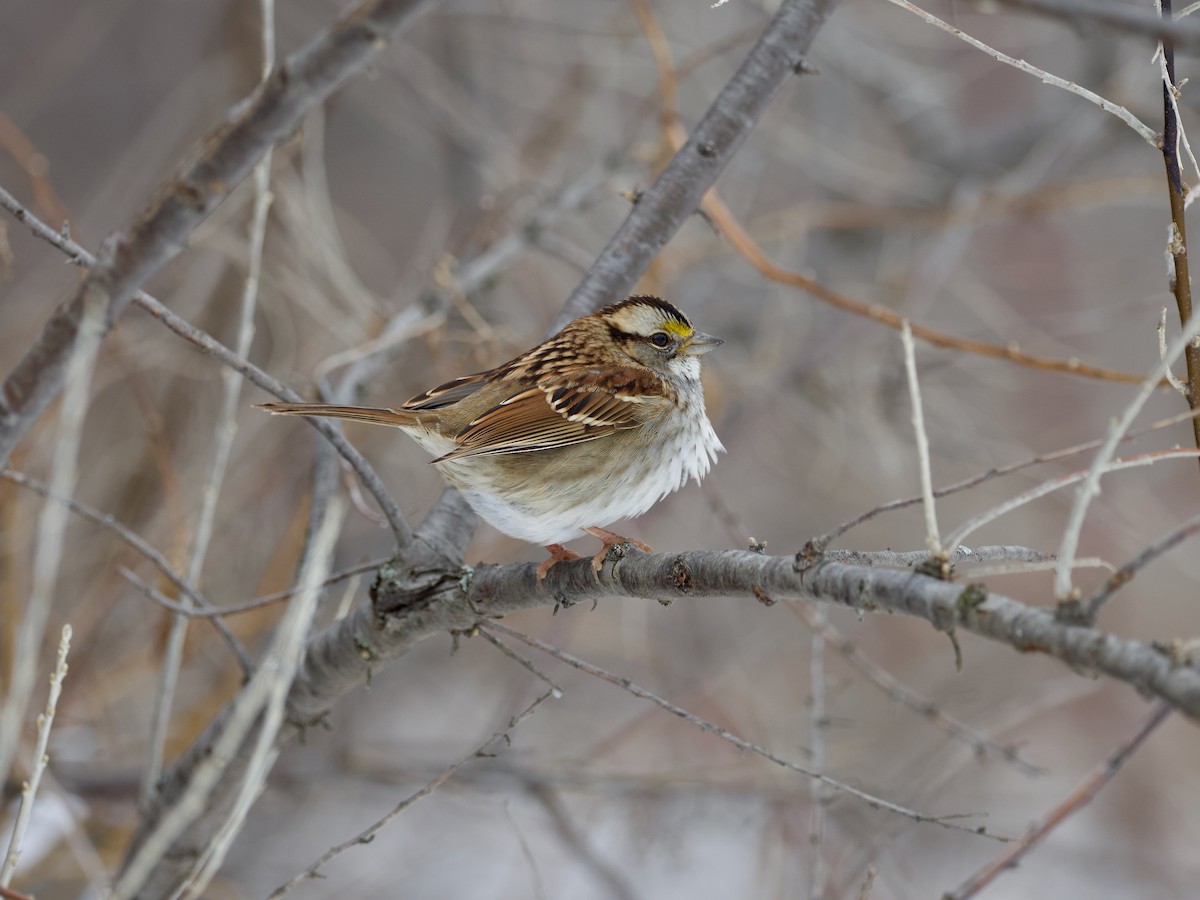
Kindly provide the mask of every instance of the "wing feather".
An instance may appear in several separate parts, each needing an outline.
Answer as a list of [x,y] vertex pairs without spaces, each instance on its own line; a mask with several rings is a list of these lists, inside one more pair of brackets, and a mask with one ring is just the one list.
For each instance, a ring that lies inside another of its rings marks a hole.
[[593,369],[562,373],[541,379],[538,384],[507,399],[478,417],[455,436],[457,449],[435,461],[441,462],[484,455],[530,452],[567,446],[599,439],[621,430],[639,427],[644,423],[644,411],[640,406],[646,399],[662,395],[661,382],[650,373],[631,368],[603,371]]
[[441,408],[454,404],[472,395],[487,383],[495,371],[491,371],[462,376],[431,389],[406,401],[401,408],[412,410],[429,410]]

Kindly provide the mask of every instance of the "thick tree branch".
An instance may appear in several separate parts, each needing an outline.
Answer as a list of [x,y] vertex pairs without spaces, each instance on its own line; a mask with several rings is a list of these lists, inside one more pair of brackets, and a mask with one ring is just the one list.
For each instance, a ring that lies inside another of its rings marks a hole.
[[657,600],[666,605],[678,600],[706,597],[745,597],[768,603],[787,598],[828,602],[862,611],[899,613],[924,619],[943,631],[962,629],[1027,652],[1041,652],[1086,673],[1103,674],[1160,697],[1194,719],[1200,720],[1200,670],[1154,646],[1109,635],[1096,629],[1058,620],[1054,612],[1032,607],[974,585],[946,582],[914,572],[822,561],[805,572],[795,557],[775,557],[744,551],[701,551],[672,554],[635,554],[606,567],[597,581],[587,561],[556,565],[539,588],[533,564],[482,566],[472,572],[426,572],[423,587],[414,586],[410,575],[385,565],[373,590],[374,608],[359,610],[312,641],[307,660],[289,698],[289,711],[298,723],[317,721],[342,694],[368,679],[373,671],[433,634],[471,629],[476,621],[537,607],[570,606],[604,597],[625,596]]
[[249,99],[240,104],[225,121],[205,137],[189,159],[126,229],[111,236],[102,244],[95,263],[68,300],[62,304],[0,388],[0,465],[4,464],[18,442],[62,388],[67,363],[82,318],[85,296],[100,295],[106,303],[105,328],[110,328],[137,290],[181,250],[192,231],[234,190],[264,153],[296,128],[307,114],[343,83],[361,70],[427,0],[367,0],[301,49],[290,55]]
[[766,603],[789,598],[831,603],[865,612],[898,613],[924,619],[943,631],[961,629],[1027,652],[1041,652],[1085,673],[1102,674],[1164,699],[1193,719],[1200,720],[1200,671],[1158,647],[1113,636],[1096,629],[1059,620],[1054,612],[1027,605],[975,585],[947,582],[915,572],[820,561],[806,571],[796,557],[776,557],[745,551],[701,551],[672,554],[634,554],[608,566],[596,580],[587,561],[560,564],[551,569],[542,587],[537,584],[534,565],[482,566],[472,572],[426,572],[423,587],[415,587],[410,575],[385,565],[373,590],[374,608],[359,610],[312,641],[307,658],[289,697],[289,710],[296,723],[316,722],[342,694],[369,678],[373,670],[435,633],[470,630],[478,620],[538,607],[571,606],[605,597],[624,596],[658,600],[662,604],[705,597],[740,597]]
[[[421,641],[449,631],[470,632],[479,621],[531,608],[567,606],[604,597],[624,596],[654,599],[663,604],[706,597],[731,597],[757,601],[747,615],[762,614],[757,606],[787,598],[815,600],[868,612],[891,612],[922,618],[944,632],[962,629],[1027,652],[1041,652],[1085,673],[1102,674],[1159,697],[1200,722],[1200,670],[1155,646],[1108,635],[1094,628],[1057,620],[1055,614],[970,585],[946,582],[914,572],[820,561],[807,570],[795,556],[775,557],[744,551],[702,551],[669,554],[635,554],[606,566],[597,581],[587,560],[556,565],[539,588],[533,564],[482,566],[473,571],[394,563],[383,566],[372,591],[374,605],[360,608],[312,640],[287,701],[289,724],[279,734],[280,743],[321,720],[340,698]],[[224,715],[213,722],[178,763],[160,789],[159,803],[167,806],[187,782],[191,768],[204,758],[223,729]],[[202,842],[205,831],[221,821],[220,797],[160,865],[163,880]],[[462,548],[444,545],[438,535],[422,534],[416,544],[428,540],[451,552]],[[243,755],[238,754],[226,776],[235,783]],[[447,493],[439,503],[459,503],[457,496]]]

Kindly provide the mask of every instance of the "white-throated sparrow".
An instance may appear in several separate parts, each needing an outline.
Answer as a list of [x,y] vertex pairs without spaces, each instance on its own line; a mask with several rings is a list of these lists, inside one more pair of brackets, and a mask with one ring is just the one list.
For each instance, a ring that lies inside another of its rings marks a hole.
[[560,543],[590,532],[606,545],[592,561],[598,571],[610,546],[629,540],[602,529],[614,520],[641,515],[665,495],[706,474],[722,446],[706,415],[698,357],[723,342],[699,331],[672,304],[652,296],[634,296],[572,322],[541,345],[490,371],[464,376],[420,394],[395,409],[271,402],[261,407],[277,414],[335,417],[398,427],[436,457],[432,462],[482,518],[506,534],[547,547],[551,555],[538,570],[540,579],[556,561],[578,557]]

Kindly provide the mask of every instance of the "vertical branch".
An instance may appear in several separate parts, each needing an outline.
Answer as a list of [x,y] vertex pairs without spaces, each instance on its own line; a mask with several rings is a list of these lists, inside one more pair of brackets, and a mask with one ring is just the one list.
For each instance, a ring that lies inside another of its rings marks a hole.
[[933,493],[929,446],[923,413],[923,408],[915,360],[915,349],[910,323],[904,320],[901,333],[906,373],[912,407],[912,421],[919,464],[921,487],[926,528],[926,544],[931,553],[944,558],[945,550],[942,544],[937,520],[935,499]]
[[[1187,195],[1183,185],[1179,151],[1182,135],[1177,102],[1179,89],[1176,81],[1174,47],[1173,39],[1164,36],[1160,45],[1163,67],[1163,92],[1164,122],[1162,145],[1171,215],[1170,239],[1168,249],[1172,262],[1170,285],[1175,298],[1182,328],[1186,328],[1193,315],[1187,246],[1186,219]],[[1187,400],[1190,408],[1194,410],[1200,406],[1200,346],[1191,341],[1184,353],[1187,371]],[[1172,20],[1171,0],[1161,0],[1161,15],[1164,20]],[[1200,419],[1192,419],[1195,445],[1200,448]]]
[[[222,408],[215,427],[216,440],[211,467],[204,491],[190,559],[185,577],[189,584],[199,584],[213,529],[217,504],[237,429],[237,415],[242,379],[236,371],[226,368],[222,370]],[[269,188],[272,148],[268,147],[254,170],[255,198],[249,230],[249,256],[247,273],[244,283],[234,351],[241,358],[248,358],[254,335],[254,322],[267,220],[272,198]],[[144,809],[152,796],[161,773],[173,699],[182,663],[184,645],[189,621],[187,615],[177,614],[173,618],[163,658],[163,667],[151,730],[149,759],[143,773],[140,797]],[[275,64],[275,45],[273,0],[262,0],[262,80],[265,85]],[[180,595],[181,602],[192,606],[191,597]]]
[[[825,733],[827,721],[824,650],[826,642],[822,631],[827,625],[827,612],[821,604],[813,604],[812,614],[815,625],[811,630],[810,657],[810,762],[814,772],[824,775],[825,753]],[[809,886],[809,900],[823,900],[826,892],[825,840],[826,822],[826,805],[830,793],[822,782],[813,779],[810,783],[810,834],[811,864]]]
[[280,751],[276,739],[283,724],[286,698],[303,655],[304,647],[323,588],[322,582],[329,571],[334,548],[345,511],[345,501],[336,494],[325,509],[300,574],[300,589],[280,628],[278,664],[260,728],[231,811],[203,849],[197,855],[197,860],[188,876],[182,896],[187,900],[200,897],[219,868],[241,829],[252,805],[266,784],[267,776]]
[[38,719],[38,730],[32,772],[24,785],[11,839],[0,873],[0,887],[8,887],[20,858],[24,836],[30,820],[34,800],[47,764],[47,747],[59,697],[68,666],[66,661],[73,630],[69,624],[62,628],[55,667],[51,675],[49,693],[44,713]]
[[[345,509],[343,501],[333,498],[300,579],[301,589],[281,620],[263,662],[249,682],[225,710],[217,729],[219,733],[201,760],[191,771],[185,785],[146,834],[139,836],[114,887],[111,900],[131,900],[136,896],[177,896],[188,880],[202,874],[212,854],[225,852],[220,836],[248,803],[261,787],[260,776],[264,777],[283,722],[283,705],[303,656],[304,647]],[[214,807],[231,811],[218,819],[203,848],[190,847],[183,866],[163,861],[169,848],[193,822]],[[258,739],[252,742],[248,738],[258,728]]]
[[[63,504],[47,500],[39,519],[34,555],[33,586],[19,627],[7,695],[0,709],[0,779],[7,778],[12,766],[35,677],[36,667],[55,589],[69,511]],[[78,456],[90,391],[92,371],[106,327],[105,316],[110,298],[105,291],[94,287],[84,294],[83,313],[73,343],[73,350],[65,367],[66,390],[55,437],[50,484],[51,492],[60,496],[73,495],[78,475]]]

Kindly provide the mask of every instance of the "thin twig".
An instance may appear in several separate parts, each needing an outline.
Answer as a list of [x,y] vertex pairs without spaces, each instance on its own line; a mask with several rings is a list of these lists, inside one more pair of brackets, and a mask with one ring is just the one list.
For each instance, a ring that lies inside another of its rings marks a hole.
[[[0,472],[0,478],[21,486],[64,506],[82,518],[110,531],[147,560],[184,596],[189,598],[194,606],[190,613],[196,617],[216,617],[223,614],[207,600],[201,592],[175,571],[165,557],[145,540],[111,516],[73,498],[60,496],[52,491],[49,486],[22,473],[3,468]],[[227,627],[216,628],[230,647],[247,677],[252,674],[253,666],[248,653]],[[183,611],[187,608],[158,594],[156,601],[175,612]]]
[[[912,410],[911,417],[916,443],[926,531],[926,544],[932,554],[940,557],[943,551],[937,519],[933,490],[928,437],[926,432],[919,383],[916,370],[915,351],[910,323],[906,320],[903,324],[901,334],[907,380]],[[956,546],[956,542],[951,542],[950,546]]]
[[1004,871],[1015,868],[1024,856],[1064,821],[1091,801],[1115,776],[1145,741],[1174,710],[1169,703],[1160,703],[1140,728],[1117,748],[1089,777],[1019,840],[1006,849],[1001,855],[969,878],[955,890],[944,895],[944,900],[965,900],[976,895]]
[[1081,97],[1124,122],[1151,146],[1157,147],[1158,135],[1127,109],[1106,99],[1083,87],[1037,68],[1023,60],[1012,57],[985,44],[952,25],[938,18],[906,0],[887,0],[895,5],[916,15],[924,21],[956,37],[998,61],[1035,77],[1045,83],[1059,88]]
[[[226,347],[206,332],[190,324],[149,294],[139,290],[134,293],[133,302],[204,353],[238,372],[258,387],[280,399],[291,402],[301,402],[304,398],[250,362]],[[397,505],[370,464],[345,438],[340,429],[328,419],[314,421],[314,426],[334,446],[356,473],[366,489],[376,499],[396,538],[399,547],[404,547],[411,538],[411,531]],[[35,235],[67,254],[73,263],[88,267],[95,264],[96,258],[78,243],[54,230],[36,217],[0,186],[0,206],[8,210]]]
[[[1130,401],[1120,418],[1111,425],[1104,443],[1097,452],[1086,478],[1079,488],[1063,534],[1058,554],[1059,566],[1055,574],[1055,595],[1060,601],[1070,598],[1072,591],[1072,563],[1075,557],[1086,514],[1092,500],[1099,492],[1099,483],[1104,473],[1109,470],[1109,463],[1120,440],[1162,380],[1165,372],[1200,333],[1200,317],[1192,317],[1186,324],[1182,332],[1168,349],[1167,355],[1147,375],[1134,398]],[[1200,418],[1192,421],[1200,423]]]
[[100,297],[102,336],[120,316],[135,291],[180,252],[191,233],[228,197],[268,149],[291,134],[310,111],[347,80],[363,70],[399,31],[429,0],[365,0],[300,49],[288,56],[267,81],[204,137],[177,174],[161,188],[126,228],[103,242],[97,258],[69,301],[60,306],[0,388],[0,464],[5,464],[17,443],[62,389],[67,367],[90,298]]
[[278,888],[269,896],[268,900],[277,900],[305,881],[319,876],[319,869],[337,856],[352,847],[369,843],[374,835],[415,803],[432,793],[457,773],[461,768],[486,752],[490,746],[507,736],[534,713],[539,706],[547,700],[561,696],[557,688],[551,687],[482,743],[470,754],[444,769],[433,779],[419,790],[403,800],[386,815],[358,834],[344,842],[332,847],[306,869]]
[[492,630],[509,636],[550,655],[579,670],[615,685],[636,697],[647,700],[676,716],[744,751],[751,752],[784,768],[801,774],[837,791],[847,794],[863,801],[873,808],[887,810],[915,821],[935,824],[945,828],[971,833],[1003,841],[1008,839],[984,828],[962,825],[952,820],[965,816],[934,816],[918,812],[869,793],[778,756],[757,745],[738,737],[727,729],[709,722],[675,705],[625,678],[588,663],[550,644],[494,621],[480,623],[481,630]]
[[[825,734],[828,722],[826,702],[825,641],[823,630],[827,625],[827,611],[818,603],[809,611],[812,619],[809,668],[810,676],[809,705],[809,761],[815,773],[823,774],[825,767]],[[810,837],[811,859],[809,881],[809,900],[823,900],[827,887],[827,877],[825,852],[826,824],[826,808],[832,793],[819,781],[813,779],[810,783]]]
[[1133,559],[1119,568],[1086,604],[1086,614],[1089,621],[1094,621],[1103,607],[1116,592],[1131,580],[1139,570],[1186,539],[1200,532],[1200,515],[1190,519],[1145,548]]
[[62,628],[55,666],[50,678],[50,685],[45,711],[38,717],[36,743],[31,774],[22,787],[21,797],[13,830],[3,865],[0,869],[0,887],[9,887],[20,859],[23,841],[32,813],[33,804],[48,761],[47,751],[49,738],[63,681],[68,670],[67,661],[72,633],[71,625],[67,624]]
[[[779,266],[769,258],[716,194],[709,194],[704,209],[723,237],[759,274],[771,281],[796,287],[829,305],[900,331],[905,320],[901,314],[881,304],[864,302],[845,295],[799,272]],[[1140,383],[1141,377],[1134,374],[1086,364],[1075,358],[1063,360],[1035,356],[1022,351],[1015,342],[1001,345],[951,336],[923,325],[910,324],[914,337],[934,346],[1012,362],[1021,366],[1100,380],[1127,383]]]
[[[216,510],[237,429],[237,416],[242,381],[236,372],[227,368],[222,371],[222,398],[214,429],[216,439],[209,470],[201,495],[201,502],[185,577],[192,584],[200,584],[216,517]],[[174,615],[162,655],[157,693],[148,741],[149,750],[140,788],[140,805],[145,809],[154,793],[162,768],[174,697],[182,665],[189,618],[182,615]],[[268,214],[272,200],[269,183],[273,148],[269,146],[254,169],[255,198],[248,233],[248,263],[242,293],[234,351],[240,358],[248,357],[254,334],[254,322]],[[262,84],[268,80],[275,61],[273,0],[262,0]],[[191,603],[184,595],[184,605]]]
[[[255,611],[291,598],[296,594],[300,587],[297,585],[241,603],[218,607],[206,604],[204,608],[189,608],[173,601],[157,592],[149,598],[164,608],[176,613],[197,619],[210,618],[221,618]],[[368,561],[347,567],[330,574],[322,584],[322,589],[358,575],[376,570],[391,557],[385,557]]]
[[[1103,437],[1029,458],[1021,461],[991,468],[986,471],[935,490],[933,495],[939,499],[976,486],[989,480],[1031,467],[1066,458],[1095,449],[1103,444]],[[824,547],[849,530],[883,513],[908,507],[922,502],[923,498],[919,494],[880,505],[845,522],[829,532],[812,539],[813,546]],[[1181,413],[1155,422],[1145,428],[1126,434],[1121,440],[1126,442],[1194,418],[1200,414],[1200,410]]]
[[[236,762],[241,763],[244,777],[238,779],[234,814],[240,809],[246,792],[255,793],[261,785],[258,777],[266,774],[264,765],[250,766],[250,762],[263,763],[263,753],[270,751],[282,720],[283,699],[296,673],[311,624],[320,585],[328,568],[328,559],[341,524],[345,504],[335,497],[318,535],[319,552],[314,551],[301,578],[302,588],[296,600],[288,606],[262,662],[253,677],[226,708],[219,735],[206,757],[193,768],[186,787],[161,814],[149,832],[142,836],[114,885],[112,900],[127,900],[137,895],[170,846],[207,807],[214,788]],[[187,871],[180,873],[174,892],[180,891],[205,859],[191,854]],[[258,723],[260,738],[243,762],[237,756],[237,752]],[[225,816],[212,835],[220,833],[230,818]],[[209,842],[208,849],[214,853],[221,848]],[[269,730],[269,738],[260,737]]]
[[[981,527],[1016,509],[1052,492],[1071,485],[1086,481],[1094,473],[1094,466],[1045,481],[1001,503],[970,518],[957,528],[947,540],[948,544],[957,545],[969,535]],[[1200,457],[1200,451],[1191,448],[1156,451],[1110,461],[1105,469],[1106,473],[1130,468],[1151,465],[1164,460]],[[1068,574],[1076,567],[1073,552],[1070,560],[1064,560],[1061,550],[1057,556],[1056,575],[1065,568]]]
[[934,722],[952,737],[970,746],[978,757],[993,757],[1007,762],[1023,774],[1033,776],[1041,774],[1043,770],[1022,758],[1017,747],[996,742],[961,720],[938,707],[933,701],[908,687],[859,650],[853,641],[831,625],[815,616],[817,611],[802,601],[788,601],[788,608],[804,620],[809,627],[882,691],[889,699],[914,711]]
[[1093,22],[1109,27],[1121,35],[1140,34],[1155,38],[1171,38],[1179,46],[1195,50],[1200,49],[1200,23],[1164,20],[1148,9],[1102,0],[1000,0],[1004,5],[1026,10],[1077,25],[1084,22]]
[[273,662],[277,669],[271,684],[254,746],[246,763],[231,809],[205,845],[198,850],[195,861],[184,879],[182,897],[189,900],[200,897],[220,867],[244,823],[252,805],[266,785],[267,777],[280,751],[276,740],[284,721],[286,697],[303,656],[305,643],[311,628],[321,591],[321,583],[328,570],[347,505],[341,497],[333,495],[312,542],[312,548],[300,573],[301,589],[282,620],[273,647]]
[[488,631],[478,629],[477,634],[507,657],[511,659],[557,692],[559,697],[563,694],[561,687],[529,659],[515,651]]
[[[7,681],[7,691],[0,709],[0,780],[6,779],[11,771],[36,675],[36,670],[57,581],[68,517],[68,507],[56,502],[46,502],[39,517],[37,536],[34,548],[33,585],[18,628],[11,672]],[[85,306],[65,369],[66,390],[54,439],[49,490],[62,497],[72,495],[78,478],[78,457],[91,386],[93,368],[105,330],[104,320],[107,298],[103,291],[96,289],[84,294]]]

